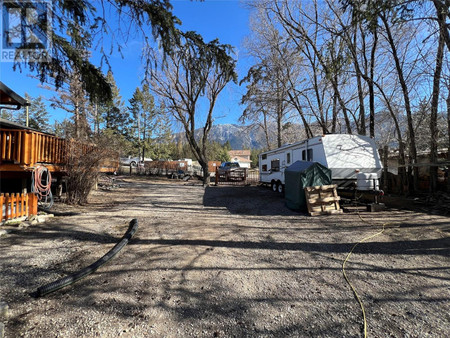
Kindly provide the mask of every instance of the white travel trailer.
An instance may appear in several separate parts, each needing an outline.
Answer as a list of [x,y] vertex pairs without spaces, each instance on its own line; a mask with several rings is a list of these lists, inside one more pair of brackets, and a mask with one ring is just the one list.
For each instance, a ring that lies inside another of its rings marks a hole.
[[274,191],[283,192],[285,183],[284,170],[296,161],[311,161],[318,162],[331,170],[333,182],[337,184],[341,187],[346,186],[353,182],[357,183],[359,190],[378,190],[379,185],[378,178],[381,177],[382,167],[374,140],[367,136],[343,134],[327,134],[291,144],[288,144],[276,149],[261,153],[259,156],[259,162],[260,182],[270,184]]

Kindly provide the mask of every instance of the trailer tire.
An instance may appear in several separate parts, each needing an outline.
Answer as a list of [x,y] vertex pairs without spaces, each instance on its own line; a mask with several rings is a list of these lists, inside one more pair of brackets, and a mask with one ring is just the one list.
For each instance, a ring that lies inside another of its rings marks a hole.
[[278,193],[282,195],[284,194],[284,185],[279,181],[277,182],[277,186],[276,188]]
[[271,184],[271,188],[273,192],[277,192],[278,190],[277,182],[276,181],[272,181]]

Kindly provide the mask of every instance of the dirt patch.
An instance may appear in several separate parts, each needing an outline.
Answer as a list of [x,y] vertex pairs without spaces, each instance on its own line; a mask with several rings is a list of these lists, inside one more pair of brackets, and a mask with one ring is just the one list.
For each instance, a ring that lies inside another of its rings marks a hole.
[[[89,205],[81,207],[56,205],[57,215],[46,223],[12,231],[0,238],[1,261],[0,300],[9,304],[9,317],[5,322],[5,337],[41,337],[118,336],[141,337],[152,335],[158,337],[249,337],[298,336],[349,337],[362,335],[361,310],[342,274],[342,263],[354,243],[380,230],[383,223],[389,222],[384,233],[357,247],[347,264],[347,273],[365,305],[369,336],[379,337],[420,336],[447,337],[450,320],[450,221],[448,217],[395,209],[374,213],[350,214],[335,216],[311,217],[287,209],[282,198],[268,189],[260,187],[203,187],[198,183],[170,180],[149,180],[145,178],[124,178],[116,180],[121,188],[95,191]],[[70,287],[37,299],[29,296],[38,287],[89,265],[111,249],[126,231],[131,218],[138,218],[139,231],[120,254],[93,274]]]

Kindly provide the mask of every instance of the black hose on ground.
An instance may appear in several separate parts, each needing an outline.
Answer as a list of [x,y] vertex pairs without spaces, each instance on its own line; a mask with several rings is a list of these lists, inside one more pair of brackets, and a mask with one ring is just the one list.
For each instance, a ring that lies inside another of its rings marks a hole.
[[92,273],[115,256],[128,242],[132,237],[137,230],[138,226],[137,219],[133,219],[130,223],[127,231],[120,241],[106,254],[96,262],[71,275],[65,277],[40,287],[37,290],[32,296],[40,297],[52,292],[56,291],[62,288],[70,285]]

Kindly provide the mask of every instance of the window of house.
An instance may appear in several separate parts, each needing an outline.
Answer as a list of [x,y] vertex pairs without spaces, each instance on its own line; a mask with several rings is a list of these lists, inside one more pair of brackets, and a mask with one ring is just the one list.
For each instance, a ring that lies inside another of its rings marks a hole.
[[272,160],[271,163],[271,170],[274,171],[279,171],[280,169],[280,160],[278,159],[274,160]]

